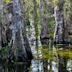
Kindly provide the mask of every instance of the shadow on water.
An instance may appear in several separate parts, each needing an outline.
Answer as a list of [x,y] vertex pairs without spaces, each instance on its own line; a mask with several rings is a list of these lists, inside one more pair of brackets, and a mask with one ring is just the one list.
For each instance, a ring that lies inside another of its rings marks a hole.
[[16,63],[4,63],[0,62],[0,72],[29,72],[30,67],[31,63],[31,61],[26,61],[28,62]]

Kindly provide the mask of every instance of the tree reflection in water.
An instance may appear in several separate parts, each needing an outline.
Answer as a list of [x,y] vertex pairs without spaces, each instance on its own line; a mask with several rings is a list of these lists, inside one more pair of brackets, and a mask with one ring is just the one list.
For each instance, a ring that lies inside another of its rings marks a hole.
[[6,64],[0,62],[0,72],[28,72],[31,64],[31,61],[25,61],[27,62],[19,63],[14,63],[16,64],[12,63]]

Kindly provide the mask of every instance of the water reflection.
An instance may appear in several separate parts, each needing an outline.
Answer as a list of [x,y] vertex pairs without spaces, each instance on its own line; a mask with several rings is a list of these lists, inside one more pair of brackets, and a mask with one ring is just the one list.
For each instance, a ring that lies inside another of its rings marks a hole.
[[29,72],[29,70],[31,62],[29,60],[28,62],[20,63],[12,64],[14,63],[0,63],[0,72]]
[[[19,63],[2,63],[2,62],[0,62],[0,72],[45,72],[43,71],[43,63],[42,60],[32,60],[32,64],[31,61],[23,62],[21,63],[19,62]],[[72,72],[72,60],[69,59],[67,60],[67,67],[66,68],[68,70],[68,72]],[[58,72],[58,66],[57,66],[58,62],[52,61],[52,72]],[[48,70],[50,69],[50,63],[48,62]],[[38,62],[40,63],[38,64]],[[66,72],[66,71],[63,71]],[[30,67],[30,66],[32,66]],[[39,66],[38,66],[39,65]],[[38,69],[39,69],[39,70]],[[61,71],[62,72],[62,71]]]

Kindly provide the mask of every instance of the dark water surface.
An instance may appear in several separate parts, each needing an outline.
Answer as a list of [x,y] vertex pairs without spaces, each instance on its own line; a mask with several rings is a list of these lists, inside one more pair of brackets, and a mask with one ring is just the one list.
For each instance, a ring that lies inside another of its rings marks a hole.
[[29,66],[28,62],[20,63],[22,62],[16,63],[1,63],[0,61],[0,72],[29,72],[30,64]]

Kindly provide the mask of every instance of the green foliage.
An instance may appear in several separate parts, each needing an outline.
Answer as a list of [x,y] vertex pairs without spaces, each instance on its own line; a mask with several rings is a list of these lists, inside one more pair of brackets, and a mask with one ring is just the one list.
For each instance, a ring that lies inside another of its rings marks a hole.
[[5,0],[3,1],[7,4],[11,2],[13,0]]
[[0,53],[1,51],[2,59],[7,59],[9,54],[9,47],[7,46],[2,48],[1,47]]
[[2,20],[3,18],[0,14],[0,23],[2,23]]
[[[41,46],[38,48],[41,52],[41,56],[39,58],[44,60],[44,59],[52,61],[55,61],[58,54],[59,55],[62,57],[65,57],[71,59],[72,59],[72,51],[71,51],[67,49],[62,50],[64,49],[63,48],[61,49],[56,48],[58,49],[56,50],[51,50],[54,48],[50,48],[50,49],[47,47],[41,47]],[[63,47],[63,44],[61,44],[56,47],[60,47],[59,46]],[[72,45],[67,47],[66,45],[66,47],[70,49],[71,47],[72,49]],[[36,55],[38,54],[35,54],[35,57],[38,57]]]
[[[26,16],[24,17],[27,17],[23,19],[27,19],[30,18],[28,19],[32,18],[34,10],[33,6],[34,8],[34,6],[32,1],[34,0],[20,0],[24,3],[23,4],[25,10],[25,14]],[[40,27],[39,29],[40,25],[40,18],[39,7],[38,7],[40,3],[40,0],[36,0],[37,4],[35,5],[37,5],[37,9],[36,14],[34,18],[35,23],[34,21],[35,33],[36,33],[35,36],[37,39],[40,35]],[[43,48],[45,47],[41,48],[40,47],[35,49],[39,49],[42,53],[42,59],[46,59],[53,60],[54,58],[54,52],[51,50],[47,50],[50,48]],[[64,16],[65,20],[69,18],[70,15],[72,15],[72,10],[70,0],[63,0],[65,1],[64,6]],[[48,35],[49,37],[53,37],[54,33],[54,30],[55,22],[54,18],[47,18],[47,22],[49,33]],[[57,50],[57,53],[62,56],[66,56],[67,57],[72,58],[72,52],[67,50],[68,51],[64,50],[60,51],[61,50]],[[4,57],[2,58],[7,58],[9,53],[9,49],[8,46],[6,47],[1,49],[1,55]],[[54,5],[58,5],[60,0],[46,0],[47,3],[50,3],[48,2],[52,3],[53,7]],[[52,15],[52,13],[48,12],[46,8],[44,8],[44,13],[45,17],[48,17]],[[60,44],[55,46],[59,47],[62,47],[64,45],[62,44]],[[1,15],[0,17],[0,21],[1,23],[3,18]],[[10,3],[10,0],[5,0],[6,3]],[[70,39],[72,39],[72,36],[70,36]]]
[[50,18],[49,20],[48,18],[48,24],[49,36],[53,37],[54,33],[55,22],[54,18]]
[[64,7],[64,15],[65,19],[68,19],[71,13],[71,11],[70,0],[65,0]]

